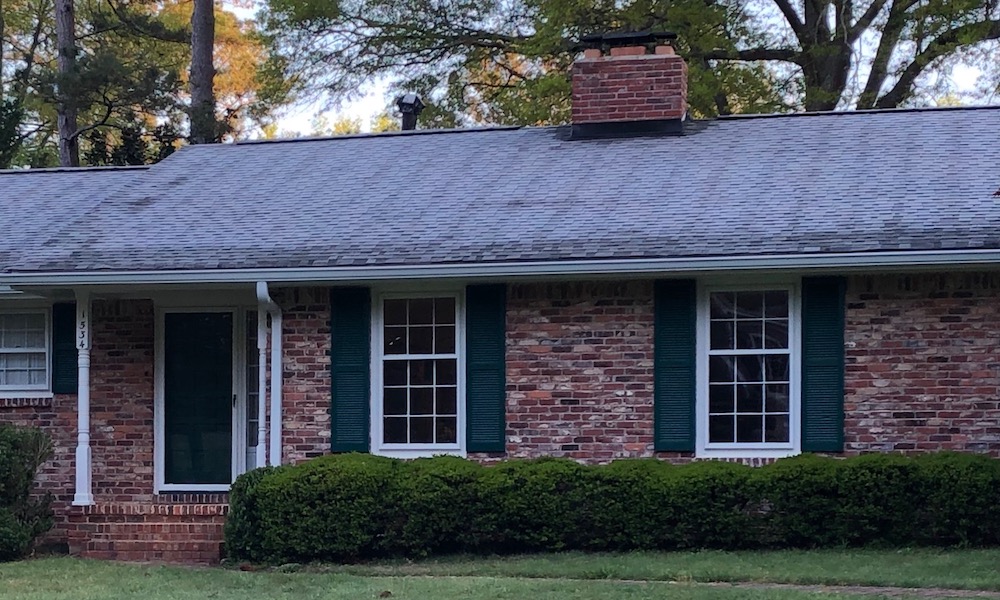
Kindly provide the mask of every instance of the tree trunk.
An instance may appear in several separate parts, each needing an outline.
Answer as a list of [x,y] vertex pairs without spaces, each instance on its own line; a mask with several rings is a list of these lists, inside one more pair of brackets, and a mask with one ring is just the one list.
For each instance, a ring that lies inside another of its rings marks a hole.
[[195,144],[218,142],[218,125],[215,115],[215,101],[213,88],[214,76],[214,37],[215,33],[214,0],[194,0],[194,5],[191,23],[191,65],[189,81],[189,89],[191,98],[190,117],[190,143]]
[[57,90],[57,124],[59,136],[59,154],[61,167],[76,167],[80,165],[76,99],[67,88],[75,68],[76,60],[74,0],[55,0],[57,47],[57,65],[59,76],[59,84]]

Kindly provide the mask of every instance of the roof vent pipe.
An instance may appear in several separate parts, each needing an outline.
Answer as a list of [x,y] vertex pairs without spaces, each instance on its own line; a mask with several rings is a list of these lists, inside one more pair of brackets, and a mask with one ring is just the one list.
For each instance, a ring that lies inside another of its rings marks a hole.
[[419,96],[414,93],[407,93],[397,99],[396,105],[402,114],[402,130],[405,131],[415,130],[417,117],[425,107]]

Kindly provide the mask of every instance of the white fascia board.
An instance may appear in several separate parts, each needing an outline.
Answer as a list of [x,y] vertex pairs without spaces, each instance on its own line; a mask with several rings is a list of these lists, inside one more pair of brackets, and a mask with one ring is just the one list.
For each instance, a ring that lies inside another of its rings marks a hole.
[[682,275],[734,271],[782,271],[827,270],[874,271],[895,268],[960,267],[1000,265],[1000,249],[984,250],[910,251],[847,253],[643,259],[578,260],[535,262],[464,263],[435,265],[369,266],[252,269],[224,270],[35,272],[0,273],[0,283],[19,289],[39,286],[252,283],[266,281],[273,284],[371,282],[391,280],[513,278],[669,274]]

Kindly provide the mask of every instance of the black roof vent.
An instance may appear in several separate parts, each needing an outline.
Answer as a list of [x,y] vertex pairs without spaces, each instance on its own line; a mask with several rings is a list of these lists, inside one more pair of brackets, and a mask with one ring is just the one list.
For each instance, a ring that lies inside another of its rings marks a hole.
[[396,105],[402,114],[402,130],[407,131],[415,129],[417,117],[425,107],[425,105],[417,94],[413,93],[407,93],[397,99]]

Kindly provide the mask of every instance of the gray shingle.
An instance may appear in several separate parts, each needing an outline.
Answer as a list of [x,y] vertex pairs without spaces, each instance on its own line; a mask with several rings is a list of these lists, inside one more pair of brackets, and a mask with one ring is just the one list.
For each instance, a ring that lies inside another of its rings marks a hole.
[[46,241],[63,226],[91,213],[109,190],[118,189],[139,178],[147,171],[141,167],[118,168],[48,169],[0,171],[0,267],[22,260],[34,260],[46,252]]
[[[981,109],[869,112],[731,119],[691,123],[686,136],[569,142],[562,128],[534,128],[352,137],[319,140],[187,147],[77,216],[8,266],[18,271],[203,269],[415,264],[640,257],[644,258],[944,249],[1000,248],[1000,199],[992,196],[1000,184],[1000,108]],[[0,202],[11,202],[11,191],[3,186]]]

